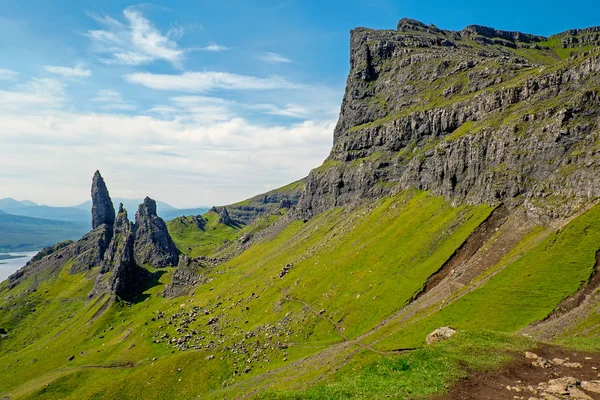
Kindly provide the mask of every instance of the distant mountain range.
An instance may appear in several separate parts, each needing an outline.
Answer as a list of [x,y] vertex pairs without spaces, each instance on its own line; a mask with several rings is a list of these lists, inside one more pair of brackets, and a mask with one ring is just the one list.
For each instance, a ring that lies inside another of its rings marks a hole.
[[89,223],[85,222],[61,221],[29,217],[9,214],[0,209],[0,252],[19,251],[31,251],[40,249],[68,239],[75,240],[79,238],[89,230]]
[[[80,222],[79,223],[90,222],[91,201],[87,201],[78,205],[67,207],[56,207],[40,205],[28,200],[20,201],[10,198],[0,199],[0,209],[9,214],[29,217],[60,221]],[[204,214],[210,207],[203,207],[184,209],[179,209],[172,206],[165,202],[157,201],[157,209],[159,216],[168,221],[179,216]],[[128,210],[130,214],[134,215],[138,207],[143,201],[142,199],[128,199],[116,198],[112,200],[116,208],[118,208],[119,203],[123,203],[124,207]]]
[[[64,240],[76,240],[89,231],[91,224],[90,212],[91,208],[91,200],[71,207],[55,207],[40,205],[28,200],[20,201],[10,198],[0,199],[0,252],[17,251],[28,251],[37,250]],[[185,215],[195,215],[204,214],[210,207],[203,207],[187,209],[178,209],[164,202],[157,201],[157,212],[166,221]],[[126,199],[116,198],[112,200],[117,209],[120,202],[134,216],[143,199]]]

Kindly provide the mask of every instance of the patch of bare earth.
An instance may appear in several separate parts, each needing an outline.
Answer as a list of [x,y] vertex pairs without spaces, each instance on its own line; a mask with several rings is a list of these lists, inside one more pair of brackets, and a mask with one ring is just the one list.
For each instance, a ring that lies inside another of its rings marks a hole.
[[575,400],[600,400],[600,354],[573,351],[551,346],[544,346],[527,353],[515,355],[515,360],[500,370],[488,372],[475,372],[468,378],[455,385],[448,394],[435,398],[440,400],[492,399],[496,400],[511,399],[519,399],[532,400],[536,399],[551,400],[571,399]]

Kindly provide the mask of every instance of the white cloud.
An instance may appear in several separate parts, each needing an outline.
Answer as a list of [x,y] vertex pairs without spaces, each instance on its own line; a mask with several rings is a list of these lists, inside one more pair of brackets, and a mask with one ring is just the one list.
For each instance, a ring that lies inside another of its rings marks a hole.
[[39,113],[59,109],[63,106],[66,99],[65,89],[65,85],[54,79],[34,78],[25,84],[17,85],[13,90],[0,90],[0,114],[17,112],[18,113],[32,111]]
[[152,89],[189,92],[207,92],[215,89],[236,90],[261,90],[284,89],[295,89],[306,88],[304,86],[293,83],[279,76],[273,76],[265,78],[221,72],[187,72],[177,75],[145,73],[134,73],[123,76],[128,82],[142,85]]
[[124,111],[137,109],[136,105],[130,102],[126,102],[122,97],[120,93],[113,90],[105,89],[97,92],[96,96],[90,100],[93,102],[103,103],[101,108],[105,110],[120,110]]
[[[235,117],[221,121],[202,121],[162,120],[155,117],[100,114],[79,114],[57,111],[50,116],[33,114],[0,114],[0,179],[3,183],[3,191],[20,198],[33,198],[46,203],[67,205],[88,199],[89,182],[93,171],[101,169],[112,195],[122,197],[139,197],[147,195],[181,206],[223,204],[241,200],[279,185],[283,185],[306,175],[310,169],[320,165],[330,148],[335,121],[308,121],[287,126],[266,126]],[[174,99],[182,104],[221,103],[206,98],[183,97]],[[60,191],[49,189],[59,187]]]
[[283,108],[273,104],[257,104],[255,105],[247,105],[248,108],[261,111],[266,114],[273,115],[290,117],[295,118],[305,118],[311,114],[311,110],[310,110],[305,107],[295,104],[288,104]]
[[49,72],[59,75],[67,77],[88,77],[92,75],[92,71],[88,69],[84,69],[83,65],[80,64],[74,67],[56,66],[45,66],[44,69]]
[[0,69],[0,80],[12,80],[17,78],[18,74],[16,71],[14,71],[7,69]]
[[97,52],[103,55],[102,61],[107,64],[141,65],[158,60],[167,61],[179,68],[187,50],[179,48],[177,42],[183,34],[183,28],[177,27],[163,34],[135,8],[130,7],[123,11],[126,23],[121,22],[108,16],[90,15],[105,29],[97,30],[89,30],[86,35],[91,39],[93,48]]
[[281,55],[273,52],[268,52],[258,56],[259,59],[266,62],[273,63],[289,63],[293,61]]
[[210,42],[208,46],[201,48],[200,48],[197,50],[216,52],[225,51],[229,48],[218,44],[214,42]]

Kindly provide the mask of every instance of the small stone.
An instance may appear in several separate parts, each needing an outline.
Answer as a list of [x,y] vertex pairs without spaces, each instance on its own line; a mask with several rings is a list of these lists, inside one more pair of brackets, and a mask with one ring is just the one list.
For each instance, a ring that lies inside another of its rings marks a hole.
[[580,363],[574,362],[568,362],[564,363],[564,366],[570,368],[582,368],[582,365]]
[[73,361],[75,359],[75,355],[71,355],[68,359],[68,361]]

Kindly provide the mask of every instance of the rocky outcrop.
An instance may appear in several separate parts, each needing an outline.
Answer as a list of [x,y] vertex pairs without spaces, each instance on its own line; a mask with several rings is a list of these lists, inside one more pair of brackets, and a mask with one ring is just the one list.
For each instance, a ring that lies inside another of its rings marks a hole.
[[218,213],[219,215],[219,223],[227,225],[232,225],[233,223],[233,221],[229,215],[229,214],[226,207],[222,207],[219,211]]
[[[305,180],[302,179],[284,187],[270,191],[266,193],[255,196],[243,202],[227,206],[228,213],[231,219],[241,224],[248,225],[255,221],[259,217],[275,212],[281,208],[291,208],[297,206],[305,186]],[[215,206],[214,211],[218,213],[219,211]]]
[[113,237],[107,250],[100,270],[100,274],[96,280],[95,286],[90,295],[91,296],[102,293],[109,293],[125,299],[130,299],[135,298],[143,285],[150,277],[150,273],[146,270],[137,266],[135,262],[134,251],[134,244],[135,236],[133,223],[130,222],[126,211],[121,203],[114,226]]
[[113,236],[112,225],[102,224],[84,236],[72,245],[72,250],[74,255],[71,268],[69,273],[77,273],[84,272],[93,268],[101,265],[106,251]]
[[586,37],[586,43],[600,44],[596,28],[560,34],[558,38],[573,38],[560,46],[575,49],[571,58],[561,61],[557,52],[547,46],[543,37],[471,25],[460,32],[447,31],[412,20],[401,20],[396,31],[381,31],[359,28],[351,32],[350,71],[331,153],[323,165],[310,173],[298,208],[302,218],[307,218],[333,207],[388,194],[393,190],[411,187],[429,191],[457,202],[523,204],[534,214],[551,218],[568,215],[584,203],[600,196],[600,160],[596,155],[600,142],[598,119],[600,112],[600,95],[596,83],[600,77],[600,52],[570,46],[582,37]]
[[46,276],[54,276],[66,265],[70,263],[70,273],[87,273],[96,278],[94,287],[90,293],[90,297],[102,294],[115,295],[128,300],[134,300],[143,290],[154,282],[159,274],[152,274],[142,266],[149,265],[160,268],[178,263],[178,253],[163,220],[156,215],[156,201],[146,198],[137,211],[135,225],[129,221],[127,211],[120,205],[118,213],[115,217],[110,195],[102,177],[98,171],[94,175],[92,187],[92,217],[94,229],[76,242],[65,242],[42,250],[24,267],[9,277],[8,285],[12,288],[29,277],[42,273]]
[[92,228],[95,229],[101,225],[105,224],[112,228],[115,218],[115,214],[114,207],[105,183],[99,171],[96,171],[93,177],[91,192],[92,202]]
[[172,283],[166,285],[162,295],[165,297],[177,297],[188,293],[193,287],[206,281],[205,272],[209,270],[210,265],[199,258],[194,258],[183,255],[179,256],[179,262],[177,268],[173,274]]
[[166,224],[162,218],[158,217],[156,210],[156,202],[148,197],[146,197],[136,213],[134,250],[135,260],[136,264],[142,266],[148,264],[158,268],[177,265],[179,255],[176,247],[168,232]]
[[38,261],[72,244],[74,242],[71,240],[66,240],[68,241],[60,242],[53,246],[46,247],[36,254],[27,264],[33,263]]

